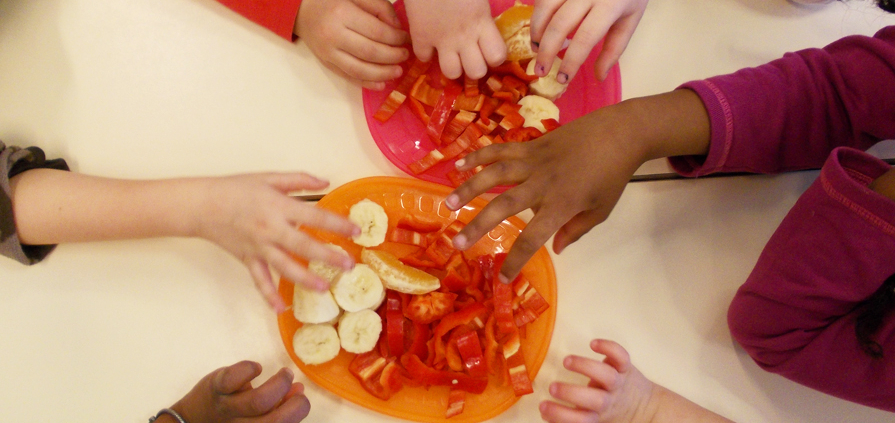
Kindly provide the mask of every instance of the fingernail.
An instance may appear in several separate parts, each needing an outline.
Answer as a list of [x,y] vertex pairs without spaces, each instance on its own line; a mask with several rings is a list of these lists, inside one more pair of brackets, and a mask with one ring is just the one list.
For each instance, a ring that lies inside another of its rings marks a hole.
[[342,260],[342,261],[340,265],[341,266],[343,270],[349,271],[353,269],[355,265],[355,261],[351,258],[347,257]]
[[557,392],[558,389],[556,384],[555,383],[551,383],[548,389],[549,389],[549,393],[553,396],[556,396]]
[[283,368],[284,372],[288,378],[288,379],[292,380],[294,378],[294,374],[292,370],[288,368]]
[[451,194],[445,199],[445,203],[448,208],[452,210],[456,210],[459,206],[459,197],[455,194]]
[[467,239],[465,235],[459,234],[453,238],[453,241],[454,247],[461,250],[466,248]]
[[567,74],[562,72],[558,73],[556,78],[558,82],[562,84],[566,84],[567,83],[569,78]]
[[543,65],[539,63],[535,65],[535,74],[540,77],[544,77],[547,73],[544,65]]
[[319,280],[315,280],[313,285],[313,289],[320,292],[327,291],[329,288],[329,284],[326,282],[322,280],[318,279]]
[[510,282],[510,281],[506,276],[501,273],[500,273],[498,277],[498,280],[503,284],[509,284]]
[[455,162],[455,167],[459,169],[460,168],[466,164],[466,161],[463,157]]

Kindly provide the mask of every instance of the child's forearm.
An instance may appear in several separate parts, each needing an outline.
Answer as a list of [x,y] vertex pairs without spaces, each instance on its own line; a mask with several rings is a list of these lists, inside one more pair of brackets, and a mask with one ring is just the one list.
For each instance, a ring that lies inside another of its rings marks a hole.
[[192,236],[195,227],[194,212],[195,203],[190,196],[203,191],[189,186],[202,183],[200,179],[180,179],[145,181],[137,181],[103,178],[49,169],[36,169],[19,174],[11,179],[13,212],[20,241],[24,244],[38,245],[71,242],[171,236]]
[[688,155],[708,155],[711,136],[709,116],[701,99],[692,90],[682,89],[656,95],[627,100],[613,107],[619,112],[619,124],[624,126],[628,138],[634,142],[642,162],[659,158]]
[[720,422],[732,423],[732,421],[706,409],[698,405],[678,394],[661,386],[656,384],[651,395],[650,404],[649,408],[655,411],[649,423],[722,423]]

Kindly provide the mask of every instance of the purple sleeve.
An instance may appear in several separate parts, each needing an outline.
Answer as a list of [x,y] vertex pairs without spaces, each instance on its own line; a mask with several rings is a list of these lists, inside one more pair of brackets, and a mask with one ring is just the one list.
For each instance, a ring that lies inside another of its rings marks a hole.
[[32,147],[23,149],[16,147],[8,147],[0,140],[0,195],[0,255],[6,256],[25,264],[33,264],[45,258],[52,250],[54,246],[50,245],[22,245],[18,238],[13,213],[11,189],[9,180],[14,176],[28,170],[38,168],[50,168],[64,170],[70,170],[63,159],[46,160],[44,153],[40,148]]
[[810,49],[787,54],[782,58],[759,67],[744,69],[732,74],[687,83],[678,88],[692,89],[700,96],[709,114],[711,129],[711,142],[708,156],[675,156],[669,159],[673,169],[686,176],[698,176],[716,172],[738,172],[771,173],[810,168],[819,168],[832,150],[839,146],[848,146],[864,150],[881,140],[895,138],[895,74],[895,27],[886,27],[873,37],[850,36],[837,41],[822,49]]
[[828,394],[869,406],[895,412],[895,313],[887,313],[873,338],[883,349],[883,359],[876,359],[863,352],[855,333],[856,318],[863,310],[856,307],[881,288],[885,280],[895,274],[895,202],[869,189],[869,183],[891,169],[885,162],[861,151],[844,147],[833,151],[814,182],[799,199],[768,242],[748,279],[738,290],[728,310],[728,322],[732,335],[762,368]]

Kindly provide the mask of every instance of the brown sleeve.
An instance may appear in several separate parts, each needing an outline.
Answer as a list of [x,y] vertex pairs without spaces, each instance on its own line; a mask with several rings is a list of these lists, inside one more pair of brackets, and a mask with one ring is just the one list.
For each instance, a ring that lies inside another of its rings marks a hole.
[[61,159],[47,160],[43,151],[37,147],[21,148],[12,146],[8,147],[0,140],[0,190],[0,255],[6,256],[25,264],[33,264],[39,262],[51,252],[55,245],[22,245],[18,239],[12,205],[10,185],[9,181],[13,176],[31,169],[40,168],[50,168],[62,170],[69,170],[68,166],[65,161]]

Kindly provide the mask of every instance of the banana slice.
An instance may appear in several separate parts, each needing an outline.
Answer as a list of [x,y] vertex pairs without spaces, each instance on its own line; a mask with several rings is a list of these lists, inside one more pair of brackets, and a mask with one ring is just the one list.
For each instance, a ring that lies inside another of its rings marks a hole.
[[332,285],[330,289],[337,304],[344,310],[348,312],[354,312],[366,309],[375,309],[381,304],[385,297],[385,289],[377,273],[366,264],[357,264],[351,271],[343,273],[339,279]]
[[[529,88],[531,93],[544,97],[552,101],[554,101],[562,95],[568,87],[568,83],[564,84],[559,83],[556,79],[562,60],[558,58],[555,58],[552,66],[547,75],[529,83]],[[535,75],[534,68],[537,63],[533,60],[527,65],[526,73],[530,75]]]
[[364,249],[361,254],[361,261],[371,267],[380,277],[386,288],[404,293],[420,295],[436,290],[440,287],[440,279],[425,272],[402,263],[393,255],[385,251]]
[[364,199],[350,207],[349,214],[349,220],[358,225],[361,229],[361,233],[352,239],[355,243],[364,247],[372,247],[377,246],[384,242],[388,226],[388,217],[382,206],[368,199]]
[[[311,260],[308,264],[308,270],[332,284],[338,279],[342,272],[342,269],[328,264],[319,260]],[[338,251],[347,256],[348,254],[343,248],[337,245],[329,243],[324,245],[334,250]]]
[[382,329],[382,321],[378,313],[369,309],[365,309],[360,311],[346,313],[340,318],[338,326],[338,334],[341,341],[341,347],[349,352],[358,354],[370,351],[376,346]]
[[559,121],[559,109],[551,100],[537,95],[529,95],[520,99],[518,103],[521,107],[518,113],[526,119],[523,126],[536,128],[546,134],[546,129],[540,120],[552,118]]
[[293,348],[296,356],[306,364],[311,365],[319,364],[327,362],[334,358],[339,354],[340,348],[340,342],[338,334],[336,330],[333,326],[325,324],[311,324],[303,326],[296,331],[293,338]]
[[307,324],[314,324],[332,322],[339,317],[341,310],[334,298],[333,294],[328,290],[324,291],[317,291],[305,288],[297,283],[294,288],[293,305],[293,312],[296,319],[301,322]]

